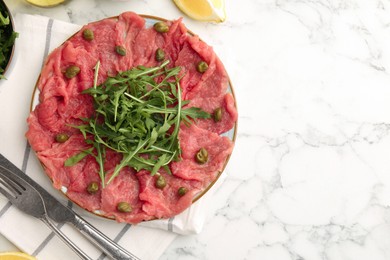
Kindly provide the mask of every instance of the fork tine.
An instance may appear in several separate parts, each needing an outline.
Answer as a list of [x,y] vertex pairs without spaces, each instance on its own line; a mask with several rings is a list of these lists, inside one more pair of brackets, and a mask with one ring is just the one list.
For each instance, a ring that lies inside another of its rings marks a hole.
[[16,196],[21,194],[20,187],[10,180],[4,176],[3,177],[0,173],[0,184],[1,184],[11,193],[16,197]]
[[7,182],[2,179],[2,176],[0,176],[0,187],[2,184],[3,188],[4,188],[14,195],[15,198],[17,194],[19,194],[21,193],[17,190],[11,185]]
[[0,176],[3,176],[16,185],[16,188],[20,191],[25,191],[26,189],[24,184],[26,184],[26,181],[21,178],[8,170],[8,169],[0,165]]
[[3,188],[4,187],[0,186],[0,193],[4,195],[6,198],[12,202],[16,199],[16,197],[11,195],[11,193]]
[[17,196],[21,194],[21,186],[16,183],[6,176],[1,166],[0,168],[0,192],[5,196],[11,201],[14,201],[17,197]]
[[[24,181],[23,180],[19,178],[12,173],[11,173],[6,169],[4,167],[0,166],[0,179],[1,179],[5,182],[11,187],[19,194],[22,194],[20,193],[26,190],[26,188],[20,183]],[[8,186],[7,188],[9,188]],[[6,174],[7,173],[9,174]]]

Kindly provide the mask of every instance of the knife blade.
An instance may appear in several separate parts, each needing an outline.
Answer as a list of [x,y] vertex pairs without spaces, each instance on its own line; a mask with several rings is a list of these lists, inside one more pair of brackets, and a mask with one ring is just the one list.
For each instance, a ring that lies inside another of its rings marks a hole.
[[0,155],[0,165],[19,176],[35,188],[39,192],[43,199],[46,207],[49,218],[59,223],[70,223],[77,229],[87,238],[107,255],[113,259],[118,260],[126,259],[129,260],[138,260],[140,259],[130,253],[113,241],[68,207],[64,205],[41,186],[32,179],[1,154]]

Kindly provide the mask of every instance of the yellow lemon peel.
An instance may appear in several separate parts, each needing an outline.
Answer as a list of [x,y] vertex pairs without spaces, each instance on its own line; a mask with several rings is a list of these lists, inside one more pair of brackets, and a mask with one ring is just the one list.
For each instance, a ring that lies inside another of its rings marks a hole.
[[41,7],[50,7],[58,5],[64,2],[66,0],[27,0],[28,3]]
[[37,260],[36,258],[27,254],[20,252],[2,252],[4,253],[0,253],[0,260]]
[[225,0],[195,0],[197,1],[191,0],[173,0],[177,7],[184,13],[190,17],[196,20],[203,21],[217,22],[218,23],[226,21]]

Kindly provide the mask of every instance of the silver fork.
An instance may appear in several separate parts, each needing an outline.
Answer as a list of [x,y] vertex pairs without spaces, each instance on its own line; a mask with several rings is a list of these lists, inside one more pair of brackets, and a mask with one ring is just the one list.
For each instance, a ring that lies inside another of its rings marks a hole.
[[13,174],[6,175],[3,171],[0,171],[0,192],[15,206],[20,210],[43,221],[46,225],[82,259],[89,260],[93,260],[87,255],[78,247],[63,233],[53,224],[52,224],[47,215],[45,206],[42,198],[38,191],[28,183],[19,177]]

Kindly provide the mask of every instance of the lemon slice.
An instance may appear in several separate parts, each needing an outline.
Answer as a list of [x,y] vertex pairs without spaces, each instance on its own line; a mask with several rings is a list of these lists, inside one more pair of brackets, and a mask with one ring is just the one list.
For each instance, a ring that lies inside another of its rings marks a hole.
[[203,21],[210,21],[219,23],[225,21],[226,19],[225,4],[224,0],[173,0],[177,7],[184,13],[190,17],[196,20]]
[[58,5],[64,2],[66,0],[25,0],[29,3],[40,7],[51,7],[57,5]]
[[28,255],[24,253],[18,252],[3,252],[5,253],[0,253],[0,260],[38,260],[35,257]]

